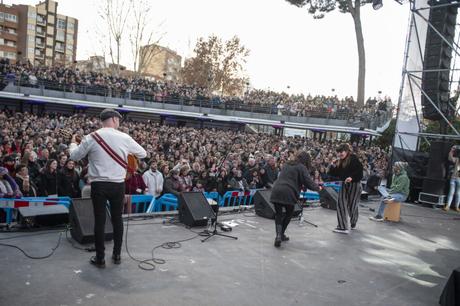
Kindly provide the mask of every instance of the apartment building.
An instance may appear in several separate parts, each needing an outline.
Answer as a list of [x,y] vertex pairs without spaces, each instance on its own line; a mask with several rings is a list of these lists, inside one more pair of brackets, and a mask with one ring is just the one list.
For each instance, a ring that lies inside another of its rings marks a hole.
[[[62,15],[57,12],[58,3],[51,0],[46,0],[34,6],[24,5],[15,5],[9,6],[1,4],[0,10],[4,15],[9,13],[8,20],[0,17],[0,38],[6,39],[6,43],[11,45],[2,45],[0,39],[0,51],[3,51],[0,56],[8,58],[12,61],[29,62],[34,65],[51,65],[60,64],[67,65],[72,64],[76,61],[78,26],[78,20],[72,17]],[[16,50],[12,50],[12,48],[15,43]],[[13,52],[17,52],[13,57]]]
[[180,76],[181,64],[182,57],[174,51],[170,49],[156,44],[141,47],[140,52],[139,72],[143,75],[153,77],[156,79],[164,79],[170,81],[178,81]]
[[6,58],[15,63],[17,59],[18,55],[18,10],[13,7],[4,5],[0,5],[0,58]]

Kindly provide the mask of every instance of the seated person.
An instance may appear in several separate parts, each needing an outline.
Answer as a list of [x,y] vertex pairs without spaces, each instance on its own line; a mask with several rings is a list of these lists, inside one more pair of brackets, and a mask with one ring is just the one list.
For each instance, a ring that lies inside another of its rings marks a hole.
[[13,178],[9,175],[8,170],[8,169],[4,167],[0,167],[0,198],[18,198],[22,197],[22,194],[18,186]]
[[[393,175],[391,187],[388,191],[388,195],[382,194],[382,199],[378,211],[377,215],[374,217],[370,217],[370,220],[377,221],[383,221],[383,216],[384,212],[387,202],[396,201],[400,202],[404,202],[407,198],[409,194],[410,181],[405,170],[407,163],[403,162],[396,162],[393,167]],[[382,193],[386,193],[384,189]]]

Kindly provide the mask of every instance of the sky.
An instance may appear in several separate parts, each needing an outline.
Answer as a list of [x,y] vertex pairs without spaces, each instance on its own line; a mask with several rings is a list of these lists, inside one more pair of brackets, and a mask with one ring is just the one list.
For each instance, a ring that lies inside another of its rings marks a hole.
[[[184,57],[193,56],[193,49],[198,38],[214,34],[224,39],[237,35],[250,52],[246,66],[246,72],[249,77],[252,88],[267,89],[287,92],[291,94],[303,93],[345,96],[356,96],[358,68],[358,58],[353,20],[350,14],[331,12],[322,19],[313,19],[306,9],[293,6],[284,0],[149,0],[152,8],[150,25],[158,37],[161,36],[160,44],[174,50]],[[400,5],[395,1],[383,0],[383,7],[375,12],[370,4],[362,7],[361,17],[366,55],[366,97],[378,96],[378,90],[392,98],[393,104],[397,102],[401,81],[404,50],[409,14],[409,4]],[[58,0],[58,13],[74,17],[79,20],[77,60],[87,59],[91,55],[102,54],[101,34],[105,31],[99,15],[101,1],[93,0]],[[122,49],[122,64],[132,70],[131,50],[126,41]],[[19,1],[4,0],[4,4],[23,4],[36,5],[38,1],[23,0]]]

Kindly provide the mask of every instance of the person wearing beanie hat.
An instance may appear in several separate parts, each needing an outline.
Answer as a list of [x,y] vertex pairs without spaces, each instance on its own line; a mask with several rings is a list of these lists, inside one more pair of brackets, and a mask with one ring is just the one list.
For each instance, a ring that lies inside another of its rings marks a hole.
[[[301,189],[308,189],[316,191],[320,190],[319,186],[314,183],[310,176],[309,172],[311,168],[311,159],[309,154],[303,150],[297,153],[296,158],[287,162],[281,171],[279,177],[274,183],[269,201],[274,204],[275,210],[275,223],[276,237],[274,243],[274,247],[280,247],[282,241],[287,241],[290,239],[285,234],[286,230],[294,212],[294,208],[298,201]],[[283,214],[283,208],[284,208],[287,213]]]
[[0,198],[9,198],[16,197],[18,198],[22,196],[21,191],[20,191],[18,186],[15,181],[9,174],[9,173],[8,169],[4,167],[0,167]]
[[410,181],[408,176],[406,172],[407,163],[398,161],[394,163],[393,168],[393,174],[391,187],[388,191],[384,187],[380,187],[379,190],[382,195],[381,203],[380,203],[377,214],[376,216],[372,216],[368,219],[375,221],[383,221],[383,216],[385,208],[387,203],[391,201],[404,202],[407,198],[409,194],[410,186]]
[[105,268],[105,240],[106,205],[109,201],[113,230],[113,236],[114,242],[112,254],[112,262],[115,264],[121,264],[121,251],[123,236],[123,228],[122,211],[125,194],[125,180],[128,167],[128,155],[133,155],[140,159],[146,157],[146,151],[129,135],[118,130],[122,116],[115,109],[104,109],[100,114],[102,128],[84,137],[80,142],[76,134],[73,136],[69,148],[71,160],[78,161],[87,156],[89,161],[88,177],[91,183],[91,197],[93,204],[95,223],[94,227],[96,255],[90,259],[90,263],[99,268]]

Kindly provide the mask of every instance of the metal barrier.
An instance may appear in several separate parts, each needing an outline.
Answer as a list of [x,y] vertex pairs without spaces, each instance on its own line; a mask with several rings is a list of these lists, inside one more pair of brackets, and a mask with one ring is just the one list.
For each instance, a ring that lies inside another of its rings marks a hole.
[[31,197],[24,198],[15,199],[9,198],[0,198],[0,207],[6,214],[5,222],[8,226],[13,222],[14,218],[14,211],[21,207],[38,207],[52,205],[65,205],[68,209],[71,204],[71,199],[68,197],[35,197],[37,198]]
[[369,112],[361,114],[347,108],[341,108],[331,112],[322,105],[312,105],[312,109],[300,111],[295,111],[288,108],[277,109],[273,104],[249,104],[240,99],[224,100],[197,95],[196,97],[192,98],[175,94],[163,94],[147,91],[141,91],[135,92],[119,89],[114,89],[107,86],[95,85],[73,84],[67,84],[57,81],[53,81],[41,79],[33,84],[27,79],[18,78],[7,82],[14,84],[17,88],[19,94],[21,91],[21,87],[35,88],[40,90],[42,96],[45,96],[45,90],[49,90],[62,92],[65,99],[66,93],[83,95],[83,100],[93,100],[97,97],[101,97],[106,102],[110,99],[116,99],[126,104],[129,100],[138,101],[143,101],[145,107],[149,103],[171,104],[180,105],[181,109],[187,106],[203,107],[225,111],[240,111],[254,113],[285,116],[292,117],[317,118],[355,121],[357,120],[365,123],[366,127],[374,129],[385,123],[392,115],[391,110],[387,111],[380,111],[372,108]]

